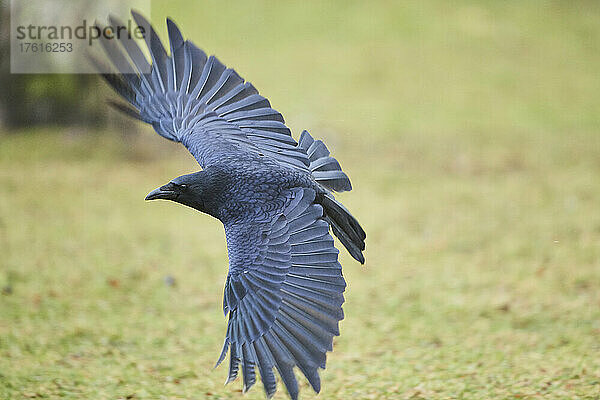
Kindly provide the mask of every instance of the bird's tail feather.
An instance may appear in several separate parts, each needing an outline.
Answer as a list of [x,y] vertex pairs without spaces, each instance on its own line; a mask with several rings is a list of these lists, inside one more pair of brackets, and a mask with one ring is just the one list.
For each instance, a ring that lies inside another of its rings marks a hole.
[[298,146],[304,149],[309,157],[310,165],[309,167],[315,180],[320,184],[326,188],[337,192],[348,191],[352,189],[351,183],[347,175],[343,172],[339,163],[336,159],[330,156],[330,153],[325,144],[320,140],[315,140],[306,130],[301,133]]
[[347,209],[330,194],[327,193],[322,195],[320,201],[324,209],[325,215],[327,220],[331,226],[334,234],[349,252],[351,256],[362,264],[366,261],[362,252],[365,248],[366,233],[355,218],[351,214]]
[[[297,145],[305,150],[309,158],[311,172],[316,182],[329,191],[343,192],[352,190],[351,183],[347,175],[343,172],[339,163],[335,158],[331,157],[330,153],[325,144],[320,140],[316,140],[305,130],[301,135]],[[353,257],[362,264],[365,260],[362,252],[365,248],[366,234],[358,222],[344,206],[335,199],[331,192],[321,195],[320,201],[324,209],[326,219],[329,223],[334,234],[341,242]]]

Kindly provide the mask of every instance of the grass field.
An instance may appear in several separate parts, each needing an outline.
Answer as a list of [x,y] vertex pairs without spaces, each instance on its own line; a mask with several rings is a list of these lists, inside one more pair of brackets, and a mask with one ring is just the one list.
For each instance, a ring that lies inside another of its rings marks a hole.
[[[305,128],[326,141],[353,181],[355,191],[338,196],[355,214],[368,232],[365,268],[342,255],[347,284],[345,318],[322,378],[324,388],[318,399],[498,399],[513,398],[600,399],[600,7],[597,2],[521,1],[491,2],[329,2],[302,4],[263,2],[231,3],[154,2],[153,19],[164,32],[163,16],[172,15],[188,36],[253,82],[284,115],[296,135]],[[226,366],[213,370],[227,327],[219,306],[228,262],[221,223],[173,203],[142,201],[147,192],[174,177],[198,169],[190,154],[147,130],[130,134],[89,129],[45,128],[0,137],[0,398],[141,399],[242,399],[240,380],[224,388]],[[264,398],[260,382],[243,399]],[[301,398],[316,398],[303,378]],[[274,398],[286,399],[282,386]]]

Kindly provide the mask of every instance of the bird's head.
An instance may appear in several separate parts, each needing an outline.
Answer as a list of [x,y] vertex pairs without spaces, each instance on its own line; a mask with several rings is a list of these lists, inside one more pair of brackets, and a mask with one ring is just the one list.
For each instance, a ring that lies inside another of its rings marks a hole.
[[206,185],[205,172],[202,171],[185,175],[175,178],[168,183],[152,191],[146,196],[145,200],[154,200],[159,199],[170,200],[205,212],[204,195]]

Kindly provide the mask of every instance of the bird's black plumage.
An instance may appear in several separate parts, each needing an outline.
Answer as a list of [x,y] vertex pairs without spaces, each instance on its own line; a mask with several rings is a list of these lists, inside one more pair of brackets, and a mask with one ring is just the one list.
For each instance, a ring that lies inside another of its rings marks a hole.
[[[272,396],[276,389],[275,368],[292,399],[298,398],[298,386],[293,370],[297,366],[316,392],[320,390],[319,368],[325,368],[326,352],[332,350],[332,340],[339,332],[345,284],[330,228],[355,259],[364,264],[365,233],[351,213],[335,199],[331,192],[352,190],[349,179],[323,143],[304,131],[297,144],[282,117],[256,89],[213,56],[209,57],[190,42],[184,40],[177,26],[168,18],[167,23],[170,42],[170,55],[165,49],[153,29],[145,37],[151,57],[150,64],[134,40],[102,40],[103,45],[112,63],[121,71],[138,71],[134,73],[103,74],[106,80],[129,104],[118,104],[119,109],[150,124],[165,138],[181,143],[191,152],[203,169],[199,172],[181,176],[148,194],[147,199],[168,199],[194,208],[218,219],[224,224],[229,258],[229,270],[224,289],[223,310],[228,319],[227,335],[217,365],[230,355],[228,382],[236,378],[241,367],[245,391],[256,382],[255,369],[259,371],[267,396]],[[135,11],[133,17],[139,25],[151,26]],[[112,25],[124,25],[111,17]]]

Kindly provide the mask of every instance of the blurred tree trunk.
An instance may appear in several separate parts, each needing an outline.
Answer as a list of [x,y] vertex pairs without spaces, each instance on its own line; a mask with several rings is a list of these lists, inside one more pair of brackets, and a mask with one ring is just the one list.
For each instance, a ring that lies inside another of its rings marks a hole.
[[11,113],[10,106],[10,99],[12,96],[12,90],[13,86],[10,81],[10,43],[9,39],[10,17],[10,9],[8,0],[0,0],[0,127],[5,127],[10,125],[10,121],[9,121]]

